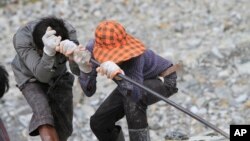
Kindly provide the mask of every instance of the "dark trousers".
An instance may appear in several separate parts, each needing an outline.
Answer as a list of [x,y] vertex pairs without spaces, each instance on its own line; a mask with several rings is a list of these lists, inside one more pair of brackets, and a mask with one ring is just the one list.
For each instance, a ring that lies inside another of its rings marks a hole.
[[69,136],[71,135],[72,131],[73,108],[72,97],[73,99],[72,89],[74,78],[73,74],[66,73],[66,74],[57,79],[54,84],[50,85],[38,82],[38,81],[33,82],[29,82],[24,85],[21,90],[31,108],[32,108],[33,114],[32,118],[30,122],[29,133],[32,137],[33,136],[39,135],[38,128],[39,126],[47,124],[55,127],[59,137],[60,141],[66,141]]
[[[119,132],[120,127],[115,125],[115,123],[126,115],[126,119],[128,124],[128,129],[142,129],[148,127],[147,116],[146,112],[147,106],[160,100],[156,97],[151,95],[145,92],[143,94],[143,98],[138,102],[134,102],[125,96],[119,93],[118,89],[116,88],[105,100],[100,106],[92,117],[91,116],[90,125],[92,130],[96,136],[100,141],[115,141]],[[168,97],[177,92],[178,90],[176,87],[176,73],[171,75],[164,78],[164,83],[160,80],[158,78],[146,80],[144,81],[144,85],[153,90],[161,94],[166,97]]]

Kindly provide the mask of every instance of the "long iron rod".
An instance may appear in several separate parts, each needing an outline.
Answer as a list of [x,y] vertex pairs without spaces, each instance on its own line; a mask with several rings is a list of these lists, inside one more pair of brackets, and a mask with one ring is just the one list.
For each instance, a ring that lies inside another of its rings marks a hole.
[[[185,108],[179,105],[156,92],[150,89],[126,76],[122,74],[118,74],[119,77],[137,86],[141,88],[149,93],[150,93],[164,101],[170,105],[187,114],[193,118],[199,121],[203,124],[209,127],[215,131],[219,133],[225,137],[229,139],[230,139],[229,134],[228,134],[222,130],[218,128],[214,125],[197,115]],[[91,60],[90,61],[95,64],[99,66],[101,64],[95,60],[91,58]]]

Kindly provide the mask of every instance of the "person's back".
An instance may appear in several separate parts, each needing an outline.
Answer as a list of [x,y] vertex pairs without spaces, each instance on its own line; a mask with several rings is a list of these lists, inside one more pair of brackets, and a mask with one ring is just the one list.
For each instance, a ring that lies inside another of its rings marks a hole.
[[[1,79],[0,84],[0,98],[2,98],[5,92],[7,92],[9,88],[9,85],[8,74],[4,67],[0,65],[0,81]],[[8,134],[2,121],[0,117],[0,141],[8,141],[10,140]]]

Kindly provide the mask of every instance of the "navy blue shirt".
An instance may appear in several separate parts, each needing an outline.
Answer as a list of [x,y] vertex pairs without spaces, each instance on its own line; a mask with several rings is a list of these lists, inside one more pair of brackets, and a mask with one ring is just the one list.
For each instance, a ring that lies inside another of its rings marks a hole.
[[[137,82],[143,85],[143,81],[147,79],[155,78],[162,72],[171,66],[172,66],[172,62],[156,54],[151,50],[147,49],[144,53],[127,61],[126,61],[119,65],[122,70],[124,71],[126,76]],[[96,70],[97,66],[93,64],[93,68],[91,72],[87,73],[81,72],[79,78],[80,84],[84,92],[87,96],[91,96],[95,93],[96,89],[96,80],[97,74]],[[129,91],[131,97],[134,101],[138,101],[141,97],[142,96],[141,92],[141,88],[135,86],[124,80],[115,80],[115,81],[118,85],[118,89],[120,93],[126,96]],[[89,50],[92,54],[93,50],[94,44],[94,40],[90,40],[87,45],[86,49]],[[94,59],[93,54],[92,56]]]

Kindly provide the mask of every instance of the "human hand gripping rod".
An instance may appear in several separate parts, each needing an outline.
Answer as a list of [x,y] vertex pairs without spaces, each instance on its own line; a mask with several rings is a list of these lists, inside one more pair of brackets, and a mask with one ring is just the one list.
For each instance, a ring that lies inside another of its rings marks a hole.
[[[157,97],[164,101],[168,104],[174,107],[188,115],[197,120],[203,124],[207,126],[215,131],[219,133],[228,139],[230,139],[229,134],[228,134],[222,130],[218,128],[214,125],[197,115],[185,108],[179,105],[178,105],[174,102],[170,100],[156,92],[135,81],[128,77],[122,74],[118,74],[118,78],[119,77],[137,86],[151,94],[152,94]],[[92,58],[91,57],[90,62],[99,66],[101,64],[95,60]]]

